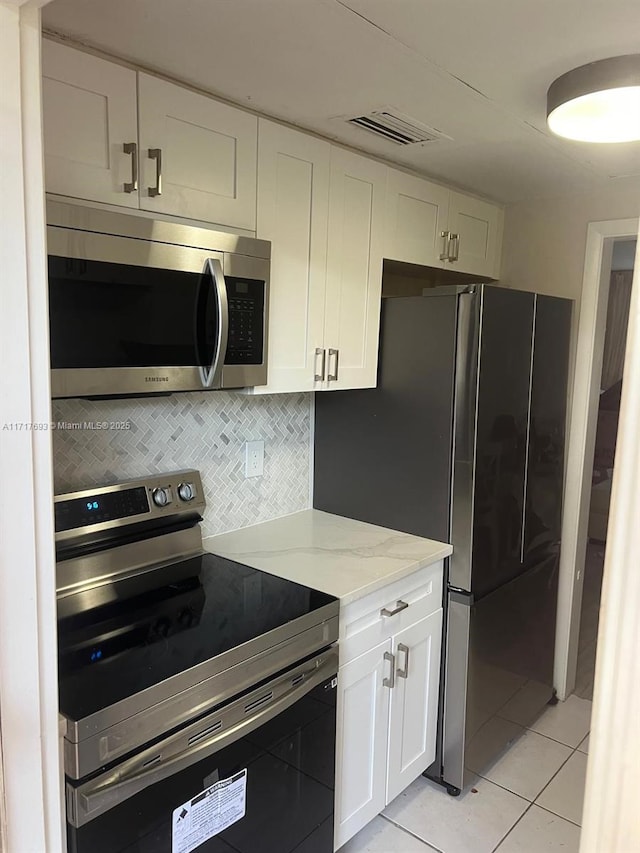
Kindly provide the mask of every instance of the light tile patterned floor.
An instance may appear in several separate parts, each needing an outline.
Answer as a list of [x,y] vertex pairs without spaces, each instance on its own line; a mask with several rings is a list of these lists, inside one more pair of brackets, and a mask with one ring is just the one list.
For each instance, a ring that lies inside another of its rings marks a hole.
[[584,784],[588,754],[591,702],[573,695],[565,702],[548,708],[530,730],[526,730],[498,760],[480,776],[457,798],[452,798],[440,787],[421,777],[389,805],[385,811],[341,849],[341,853],[428,853],[435,850],[441,853],[558,853],[578,853]]

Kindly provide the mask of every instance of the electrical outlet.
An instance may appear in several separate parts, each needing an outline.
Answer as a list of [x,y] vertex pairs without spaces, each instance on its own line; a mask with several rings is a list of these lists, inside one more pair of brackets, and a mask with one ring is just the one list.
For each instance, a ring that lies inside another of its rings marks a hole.
[[264,441],[258,440],[246,442],[245,447],[245,478],[257,477],[263,475],[264,463]]

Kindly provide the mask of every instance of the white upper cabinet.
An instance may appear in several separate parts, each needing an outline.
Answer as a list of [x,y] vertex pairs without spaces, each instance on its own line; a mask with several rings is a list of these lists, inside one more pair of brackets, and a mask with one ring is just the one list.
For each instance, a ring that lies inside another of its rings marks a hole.
[[385,257],[410,263],[431,266],[441,266],[444,240],[441,233],[447,229],[450,190],[425,180],[390,168],[388,174],[386,213],[386,227],[384,251]]
[[387,167],[369,159],[332,146],[330,184],[324,345],[327,351],[325,389],[330,390],[375,387],[377,378],[385,206]]
[[329,189],[330,144],[314,137],[262,119],[259,123],[257,237],[272,241],[269,315],[268,385],[254,389],[256,393],[267,393],[312,390],[322,383],[314,378],[321,375],[324,352],[324,320]]
[[256,180],[257,118],[251,114],[169,82],[112,63],[55,42],[43,40],[43,86],[45,179],[47,192],[167,214],[252,231],[256,225]]
[[497,278],[499,274],[503,212],[500,207],[465,194],[453,191],[420,178],[389,168],[386,205],[386,230],[384,250],[386,258],[432,267],[450,269],[484,277]]
[[45,39],[42,45],[45,175],[47,192],[130,207],[138,207],[138,193],[133,185],[137,166],[136,72],[118,65]]
[[381,289],[386,167],[297,131],[260,119],[258,165],[258,208],[257,237],[272,240],[270,296],[268,385],[253,391],[263,393],[374,387],[376,383]]
[[140,208],[251,230],[256,230],[256,170],[257,118],[248,113],[161,79],[140,73],[138,77],[138,96],[141,178]]
[[501,208],[479,199],[456,192],[451,192],[448,221],[448,229],[451,235],[450,241],[452,250],[450,264],[452,269],[462,272],[497,278],[499,273],[503,212]]

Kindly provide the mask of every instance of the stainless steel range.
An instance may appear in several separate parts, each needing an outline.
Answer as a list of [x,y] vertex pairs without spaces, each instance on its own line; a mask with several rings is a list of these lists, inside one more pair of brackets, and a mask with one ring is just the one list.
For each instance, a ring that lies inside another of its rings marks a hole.
[[55,497],[60,709],[67,722],[64,753],[69,852],[78,853],[173,853],[239,851],[243,853],[332,853],[338,601],[331,596],[203,551],[200,523],[205,503],[199,472],[190,470],[62,495]]

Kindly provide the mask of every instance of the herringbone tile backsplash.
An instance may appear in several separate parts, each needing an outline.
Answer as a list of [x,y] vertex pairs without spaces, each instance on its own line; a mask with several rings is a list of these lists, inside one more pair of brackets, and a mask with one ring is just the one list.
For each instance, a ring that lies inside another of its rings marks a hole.
[[[196,467],[201,472],[207,503],[203,527],[204,536],[239,528],[308,508],[310,484],[310,393],[253,397],[229,392],[179,394],[170,397],[104,401],[58,400],[53,402],[53,420],[59,427],[53,431],[55,493],[66,492],[134,477]],[[261,439],[265,444],[264,476],[248,479],[244,477],[245,441]],[[93,429],[85,425],[105,423],[111,428]],[[121,423],[129,424],[129,429],[115,428]]]

